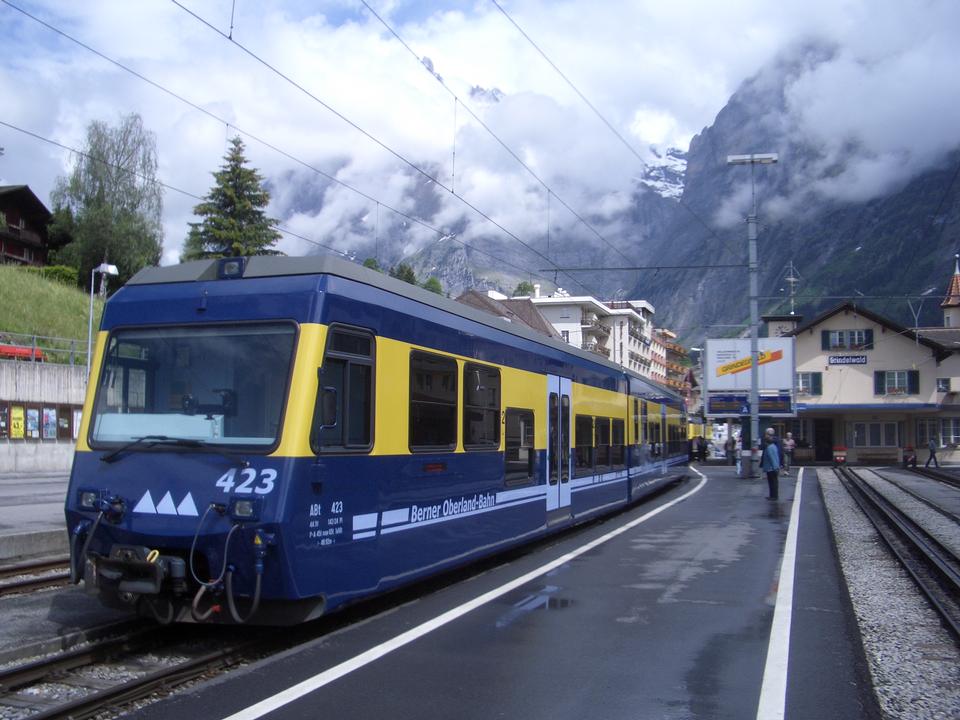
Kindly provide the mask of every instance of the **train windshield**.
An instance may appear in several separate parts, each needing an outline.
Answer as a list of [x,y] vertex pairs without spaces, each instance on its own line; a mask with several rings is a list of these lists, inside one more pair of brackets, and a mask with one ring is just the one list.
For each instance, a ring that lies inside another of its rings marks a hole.
[[165,436],[201,441],[205,444],[268,448],[277,442],[297,330],[293,323],[262,323],[215,326],[170,327],[114,330],[109,339],[98,386],[90,438],[92,443],[124,443],[147,436]]

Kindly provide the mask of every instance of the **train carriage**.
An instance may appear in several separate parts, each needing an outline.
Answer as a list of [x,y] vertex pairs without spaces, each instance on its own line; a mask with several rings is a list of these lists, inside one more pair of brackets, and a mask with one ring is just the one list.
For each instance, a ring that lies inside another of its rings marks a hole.
[[683,402],[676,395],[596,356],[364,268],[331,258],[256,257],[202,261],[141,271],[107,303],[93,361],[91,380],[66,503],[74,576],[109,604],[133,606],[161,621],[292,623],[310,619],[371,594],[382,592],[623,506],[683,474],[685,457]]

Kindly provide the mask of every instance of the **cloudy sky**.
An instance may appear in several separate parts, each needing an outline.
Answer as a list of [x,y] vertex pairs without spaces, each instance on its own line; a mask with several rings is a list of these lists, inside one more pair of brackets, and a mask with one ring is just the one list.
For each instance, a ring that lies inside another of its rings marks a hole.
[[[781,0],[682,1],[650,0],[500,0],[500,5],[634,149],[629,152],[493,2],[366,0],[407,45],[402,45],[363,3],[353,0],[178,0],[85,0],[0,0],[3,51],[0,60],[0,184],[28,184],[43,201],[71,164],[70,152],[14,130],[11,125],[72,148],[82,148],[86,124],[137,112],[157,138],[162,182],[197,197],[207,193],[231,135],[242,134],[251,163],[269,179],[274,192],[271,214],[305,238],[344,250],[404,222],[390,207],[424,220],[429,227],[414,226],[409,251],[456,226],[464,239],[492,228],[450,190],[519,237],[537,237],[544,231],[548,192],[469,115],[471,110],[560,197],[581,214],[602,217],[624,209],[644,162],[669,147],[686,148],[692,136],[711,123],[736,88],[779,55],[812,40],[836,48],[831,58],[796,80],[787,91],[791,130],[823,148],[825,161],[856,146],[858,162],[823,183],[823,193],[849,192],[861,198],[882,191],[890,177],[919,172],[960,141],[960,3],[953,0]],[[176,262],[196,198],[167,188],[164,197],[164,263]],[[203,109],[204,113],[78,45],[36,18]],[[291,255],[317,252],[318,246],[287,235],[280,247]],[[425,208],[416,188],[436,181],[442,201]],[[564,222],[554,198],[552,222]],[[355,189],[333,184],[318,169]]]

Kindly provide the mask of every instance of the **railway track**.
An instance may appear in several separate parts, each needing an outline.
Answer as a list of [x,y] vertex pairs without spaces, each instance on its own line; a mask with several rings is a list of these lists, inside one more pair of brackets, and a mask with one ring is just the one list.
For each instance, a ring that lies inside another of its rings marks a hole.
[[834,469],[842,483],[875,527],[881,537],[914,580],[953,635],[956,641],[960,642],[960,560],[911,518],[864,480],[852,468],[843,467]]
[[69,582],[68,557],[58,557],[26,562],[10,565],[0,566],[0,596],[31,591],[41,588],[64,585]]
[[21,717],[36,720],[68,719],[79,720],[146,698],[159,690],[164,690],[255,657],[275,644],[259,633],[253,638],[223,641],[222,633],[198,632],[196,626],[168,627],[147,626],[127,631],[82,647],[0,671],[0,716],[7,718]]

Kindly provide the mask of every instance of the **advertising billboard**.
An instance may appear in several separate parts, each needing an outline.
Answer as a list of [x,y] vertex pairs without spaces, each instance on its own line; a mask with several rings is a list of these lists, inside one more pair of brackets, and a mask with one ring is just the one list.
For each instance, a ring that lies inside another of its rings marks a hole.
[[[706,341],[703,372],[706,397],[705,407],[707,415],[722,416],[749,414],[749,394],[751,383],[751,356],[749,339],[737,338],[733,339],[711,339]],[[758,385],[760,404],[758,411],[761,415],[778,416],[791,416],[795,415],[794,400],[795,368],[794,338],[761,338],[758,342]]]

